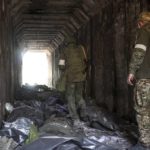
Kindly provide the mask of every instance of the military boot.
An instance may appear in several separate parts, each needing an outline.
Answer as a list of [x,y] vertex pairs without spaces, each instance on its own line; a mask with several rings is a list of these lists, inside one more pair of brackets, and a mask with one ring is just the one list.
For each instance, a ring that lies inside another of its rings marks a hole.
[[75,119],[73,123],[73,126],[76,128],[83,128],[86,124],[78,119]]

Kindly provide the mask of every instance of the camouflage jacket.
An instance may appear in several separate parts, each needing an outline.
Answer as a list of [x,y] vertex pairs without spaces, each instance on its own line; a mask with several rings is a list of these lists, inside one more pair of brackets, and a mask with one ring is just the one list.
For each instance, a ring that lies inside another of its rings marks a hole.
[[129,73],[130,73],[135,75],[137,79],[145,79],[150,78],[150,24],[147,24],[145,25],[141,28],[139,30],[137,35],[137,39],[136,41],[134,50],[132,55],[131,60],[129,67]]
[[67,47],[62,50],[62,53],[60,58],[61,60],[65,60],[65,72],[67,79],[68,82],[80,82],[85,80],[86,79],[86,75],[85,71],[86,69],[85,56],[83,51],[82,46],[80,46],[73,44],[69,44]]

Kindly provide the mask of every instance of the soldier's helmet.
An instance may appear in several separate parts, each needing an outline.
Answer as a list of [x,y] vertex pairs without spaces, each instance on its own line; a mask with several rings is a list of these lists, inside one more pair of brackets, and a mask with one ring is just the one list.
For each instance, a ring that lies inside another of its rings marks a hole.
[[150,12],[142,12],[139,16],[138,21],[149,22],[150,22]]
[[66,36],[64,42],[67,43],[76,43],[76,38],[73,36]]

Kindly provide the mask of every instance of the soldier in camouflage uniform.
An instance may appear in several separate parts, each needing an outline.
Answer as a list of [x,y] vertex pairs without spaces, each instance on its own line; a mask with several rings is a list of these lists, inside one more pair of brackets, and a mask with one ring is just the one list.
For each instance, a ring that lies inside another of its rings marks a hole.
[[[76,39],[74,37],[70,36],[71,37],[66,37],[65,42],[67,44],[65,48],[65,49],[62,50],[62,53],[59,62],[60,68],[66,67],[65,68],[65,73],[64,73],[66,76],[66,100],[67,98],[69,112],[74,122],[74,124],[78,125],[80,123],[80,118],[81,117],[82,119],[86,118],[86,106],[85,102],[83,98],[83,94],[84,82],[86,78],[86,74],[85,69],[86,71],[86,65],[85,61],[86,59],[86,55],[84,49],[81,45],[77,45],[76,43]],[[80,115],[80,116],[79,118],[79,113]]]
[[[136,116],[140,134],[139,141],[138,145],[139,145],[145,149],[144,147],[148,147],[149,150],[150,146],[150,12],[144,12],[140,14],[138,22],[138,28],[139,28],[136,42],[135,46],[129,67],[129,73],[127,81],[129,85],[133,85],[135,80],[136,80],[135,91],[135,95],[134,93],[135,99],[135,109],[137,114]],[[137,149],[141,150],[140,149],[139,146]]]

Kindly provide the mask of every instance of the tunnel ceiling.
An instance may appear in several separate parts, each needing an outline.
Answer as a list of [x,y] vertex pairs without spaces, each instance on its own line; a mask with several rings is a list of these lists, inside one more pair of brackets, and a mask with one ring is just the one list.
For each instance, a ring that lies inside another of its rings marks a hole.
[[96,1],[94,0],[12,0],[11,6],[12,10],[12,14],[14,27],[15,36],[18,42],[22,44],[22,46],[27,48],[34,49],[56,49],[58,46],[63,40],[65,35],[74,33],[83,25],[87,23],[92,15],[96,12],[94,8],[98,6]]

